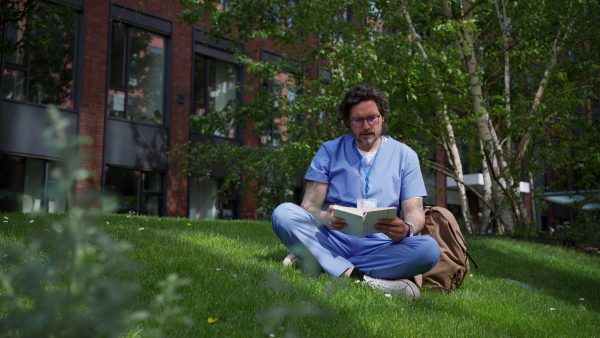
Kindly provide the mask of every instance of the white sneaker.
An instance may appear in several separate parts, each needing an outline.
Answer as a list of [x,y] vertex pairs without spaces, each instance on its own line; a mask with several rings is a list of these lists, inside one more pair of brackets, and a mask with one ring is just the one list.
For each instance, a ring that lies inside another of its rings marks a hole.
[[286,266],[296,266],[299,264],[300,260],[297,256],[291,253],[287,255],[283,261],[283,265]]
[[365,275],[363,283],[366,283],[374,289],[382,290],[387,292],[392,293],[405,298],[409,300],[416,300],[420,298],[420,292],[418,287],[411,281],[407,279],[391,280],[375,278]]

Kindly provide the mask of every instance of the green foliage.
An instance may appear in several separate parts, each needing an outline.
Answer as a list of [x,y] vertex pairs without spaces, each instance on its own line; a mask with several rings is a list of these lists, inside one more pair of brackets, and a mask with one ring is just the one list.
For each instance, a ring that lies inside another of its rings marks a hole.
[[[21,35],[19,40],[14,40],[4,34],[0,35],[0,49],[4,53],[10,54],[19,50],[30,44],[34,44],[43,48],[48,46],[55,45],[56,32],[61,30],[59,27],[55,27],[55,22],[49,19],[60,17],[68,22],[78,15],[67,6],[61,5],[53,1],[44,0],[38,1],[5,0],[1,2],[0,11],[0,26],[5,27],[5,31],[9,27],[20,30]],[[48,53],[47,57],[53,57],[52,53]]]
[[132,247],[124,241],[117,241],[95,225],[94,218],[99,216],[99,210],[85,209],[77,205],[73,193],[76,183],[87,178],[89,173],[81,168],[80,160],[76,155],[76,148],[87,140],[83,138],[67,139],[65,131],[68,126],[68,120],[62,119],[55,108],[50,108],[48,112],[53,124],[45,133],[47,144],[58,158],[64,159],[63,165],[50,173],[55,188],[48,193],[67,201],[68,214],[7,214],[2,217],[4,227],[0,235],[0,246],[2,252],[0,274],[0,334],[17,337],[38,337],[42,336],[63,337],[117,337],[128,331],[128,326],[143,321],[156,321],[156,329],[151,332],[145,332],[144,336],[163,336],[161,329],[170,321],[189,322],[174,303],[180,298],[175,289],[188,283],[174,275],[159,283],[161,290],[147,311],[141,307],[137,297],[140,289],[139,283],[125,280],[131,273],[139,273],[139,266],[126,256]]
[[[28,246],[18,245],[4,246],[3,251],[1,278],[4,291],[1,300],[4,305],[1,331],[12,335],[25,337],[42,336],[76,337],[82,334],[93,336],[118,336],[123,330],[121,309],[132,308],[135,304],[135,285],[120,282],[113,277],[128,270],[128,264],[120,257],[129,247],[122,243],[115,243],[112,238],[104,234],[95,227],[84,226],[85,221],[81,216],[69,217],[65,214],[61,219],[57,220],[41,217],[34,220],[48,222],[38,234],[32,237]],[[10,222],[25,222],[24,217]]]
[[[599,138],[597,100],[599,44],[595,43],[600,29],[595,15],[600,9],[596,3],[561,0],[550,5],[545,1],[507,2],[506,16],[495,7],[496,2],[477,2],[469,13],[473,19],[462,18],[460,3],[450,1],[387,1],[373,0],[365,2],[337,1],[245,1],[228,1],[227,10],[215,10],[215,2],[180,1],[187,8],[179,17],[186,23],[205,22],[212,37],[226,36],[234,42],[259,42],[267,38],[283,57],[277,62],[251,60],[248,56],[256,50],[246,50],[245,55],[238,54],[238,61],[250,74],[246,91],[254,99],[235,109],[233,121],[241,126],[252,127],[258,137],[271,126],[274,117],[286,117],[278,151],[258,150],[260,161],[253,164],[257,156],[237,157],[241,168],[247,167],[270,176],[269,184],[287,185],[290,177],[301,177],[306,167],[306,159],[312,157],[320,143],[347,132],[335,119],[333,113],[344,92],[355,83],[369,82],[379,86],[390,98],[390,135],[405,142],[417,150],[421,158],[429,158],[449,141],[447,125],[440,113],[446,105],[451,126],[458,145],[469,150],[461,153],[461,162],[470,164],[473,171],[478,171],[483,160],[477,121],[484,112],[489,114],[508,167],[497,173],[497,182],[512,182],[516,185],[532,172],[538,182],[543,179],[546,168],[551,164],[555,172],[575,173],[582,178],[568,183],[583,189],[597,189],[600,165],[597,160],[598,150],[589,143]],[[292,73],[297,96],[293,102],[267,91],[264,86],[276,73]],[[472,88],[474,84],[481,85],[484,111],[474,112]],[[230,158],[226,153],[253,152],[220,147],[225,143],[209,146],[207,141],[203,149]],[[473,33],[473,56],[466,56],[460,46],[466,31]],[[315,63],[330,70],[331,81],[326,82],[316,77]],[[551,75],[538,104],[535,98],[546,70]],[[409,38],[409,23],[400,6],[405,6],[417,33],[415,39]],[[465,59],[476,58],[477,68],[472,78],[465,67]],[[517,150],[525,138],[531,139],[522,159]],[[510,78],[510,103],[505,94],[504,75]],[[506,203],[516,197],[508,190],[497,190],[493,194],[506,194]],[[264,158],[272,155],[286,163],[276,166]],[[210,157],[199,157],[206,164],[197,170],[206,174]],[[305,68],[302,72],[289,72],[291,63]],[[508,22],[506,39],[502,36],[500,22]],[[254,181],[227,178],[230,182],[243,185]],[[529,232],[531,225],[523,223],[517,231]],[[203,125],[208,132],[219,128],[216,120],[212,126]],[[349,22],[341,19],[348,9],[351,14]],[[416,42],[421,43],[427,55],[425,60]],[[549,69],[554,55],[558,56],[557,63]],[[505,63],[504,51],[508,52],[509,64]],[[437,168],[452,174],[452,168]],[[261,182],[260,175],[248,174]],[[245,171],[231,170],[233,176]]]

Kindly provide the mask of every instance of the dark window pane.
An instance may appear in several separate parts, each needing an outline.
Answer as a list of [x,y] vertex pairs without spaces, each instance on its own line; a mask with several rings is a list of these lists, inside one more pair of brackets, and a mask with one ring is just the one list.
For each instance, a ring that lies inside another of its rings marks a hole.
[[128,26],[121,23],[113,22],[113,34],[111,44],[110,67],[109,74],[108,115],[131,120],[155,124],[164,124],[165,72],[165,50],[166,42],[165,38],[142,29]]
[[62,18],[45,18],[43,29],[36,29],[35,34],[38,40],[54,41],[50,44],[32,44],[30,48],[31,52],[28,95],[28,101],[43,104],[51,104],[70,109],[74,109],[74,103],[72,93],[74,78],[75,29],[75,20]]
[[109,85],[112,87],[125,88],[125,53],[127,36],[126,35],[126,26],[113,21],[112,30],[111,52],[110,57],[110,81]]
[[206,80],[205,76],[206,70],[205,61],[205,57],[200,54],[195,54],[194,65],[194,80],[193,97],[194,105],[199,105],[203,106],[206,105],[205,92],[205,84]]
[[154,172],[144,172],[144,191],[161,192],[162,190],[162,178],[163,174]]
[[26,72],[20,70],[5,68],[3,75],[3,84],[2,95],[4,98],[16,100],[25,100],[25,92]]
[[142,212],[141,213],[145,215],[154,216],[159,216],[162,214],[161,211],[161,197],[158,195],[146,195]]
[[163,114],[165,59],[164,51],[165,45],[165,41],[162,37],[152,34],[145,30],[134,28],[130,28],[129,75],[128,84],[128,96],[126,101],[127,107],[127,115],[129,119],[137,121],[159,124],[164,124]]
[[55,188],[56,183],[49,179],[47,173],[47,166],[51,169],[61,166],[61,162],[48,161],[44,160],[26,157],[12,156],[0,154],[0,211],[13,212],[38,212],[42,211],[57,212],[61,212],[65,211],[65,192],[63,191],[57,194]]
[[[7,63],[11,63],[19,65],[24,65],[25,57],[25,52],[23,48],[20,48],[16,51],[9,50],[5,55],[5,60]],[[7,24],[6,29],[6,36],[7,42],[15,46],[22,40],[23,36],[23,32],[16,28],[11,25]]]
[[[56,171],[65,172],[64,163],[60,162],[50,161],[48,164],[49,178],[47,183],[48,203],[48,211],[52,213],[57,212],[66,212],[66,192],[64,188],[64,184],[60,181],[56,181],[52,179],[52,173]],[[72,192],[74,194],[76,193]]]
[[116,167],[106,167],[106,174],[105,187],[106,191],[117,197],[117,213],[127,213],[130,211],[139,212],[139,177],[134,170]]
[[24,158],[11,156],[0,154],[0,211],[7,212],[21,212],[22,196],[24,188],[25,174],[25,162]]
[[[193,90],[194,110],[194,114],[202,116],[213,113],[226,114],[237,97],[237,88],[238,82],[237,73],[238,69],[236,65],[228,62],[204,56],[200,54],[196,54],[194,64],[194,86]],[[236,129],[230,121],[225,130],[217,130],[214,134],[218,136],[222,136],[232,138],[236,137]]]

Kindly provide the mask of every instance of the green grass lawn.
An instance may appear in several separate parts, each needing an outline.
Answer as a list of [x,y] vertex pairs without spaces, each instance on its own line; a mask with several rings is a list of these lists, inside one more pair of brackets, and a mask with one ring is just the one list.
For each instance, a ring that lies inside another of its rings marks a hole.
[[[190,280],[191,284],[179,290],[182,297],[178,304],[184,314],[194,319],[195,324],[189,327],[182,324],[167,325],[165,334],[170,337],[279,337],[292,334],[302,337],[531,337],[600,337],[600,258],[564,248],[503,238],[467,237],[468,246],[481,269],[472,269],[460,290],[450,293],[422,292],[420,300],[412,302],[385,294],[345,278],[336,279],[326,275],[312,277],[295,268],[286,268],[280,263],[288,252],[272,231],[269,222],[251,221],[193,221],[182,219],[116,215],[95,216],[93,222],[116,239],[126,241],[133,246],[128,256],[144,266],[124,277],[141,283],[141,302],[149,304],[157,292],[157,283],[172,272]],[[25,215],[0,213],[0,243],[22,241],[33,228],[44,228],[45,219]],[[141,326],[138,335],[142,336],[154,327]]]

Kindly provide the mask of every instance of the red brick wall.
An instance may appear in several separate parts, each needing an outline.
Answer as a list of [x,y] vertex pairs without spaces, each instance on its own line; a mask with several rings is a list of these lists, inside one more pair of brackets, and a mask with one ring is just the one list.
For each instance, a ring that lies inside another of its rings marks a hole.
[[109,32],[110,2],[95,0],[97,1],[87,1],[84,30],[85,34],[83,45],[83,64],[82,99],[81,105],[79,130],[81,135],[93,138],[91,144],[81,146],[79,152],[84,168],[93,172],[93,178],[78,183],[78,195],[100,190],[102,185],[104,132],[105,124],[105,107],[108,55]]
[[[167,1],[162,1],[160,6],[165,7],[158,13],[168,14],[168,18],[174,20],[173,45],[172,82],[170,128],[170,149],[173,149],[176,145],[188,142],[189,138],[189,120],[191,108],[191,92],[193,56],[193,27],[188,25],[181,25],[176,18],[176,14],[184,10],[179,5],[175,6]],[[169,157],[168,188],[168,215],[186,217],[188,213],[188,181],[186,177],[181,178],[177,177],[184,167],[177,165],[177,159]],[[183,97],[183,103],[179,103],[179,96]]]
[[[79,152],[84,161],[84,167],[93,172],[94,176],[78,185],[78,195],[88,192],[101,190],[102,184],[104,133],[106,108],[109,41],[111,19],[110,14],[111,2],[103,0],[88,0],[86,3],[83,65],[82,104],[80,116],[80,134],[91,137],[94,141],[89,145],[81,146]],[[133,9],[173,21],[172,83],[171,88],[170,127],[170,147],[189,141],[189,126],[188,122],[190,106],[191,80],[193,37],[193,28],[188,25],[180,25],[177,16],[183,9],[178,1],[149,1],[125,0],[117,3]],[[168,215],[184,217],[187,213],[188,180],[176,178],[181,169],[171,160],[168,175],[167,211]],[[179,95],[184,95],[184,104],[179,104]]]
[[[242,219],[258,219],[258,214],[257,210],[258,206],[258,182],[255,180],[248,183],[248,188],[242,198]],[[254,123],[248,122],[244,127],[243,145],[258,147],[260,146],[260,140],[253,132]],[[245,78],[246,84],[253,84],[250,90],[245,91],[244,96],[244,101],[247,102],[252,101],[255,97],[253,91],[259,89],[259,85],[256,80],[256,78],[246,73]],[[258,40],[247,44],[245,47],[246,52],[253,51],[249,56],[254,60],[260,60],[261,43]]]

